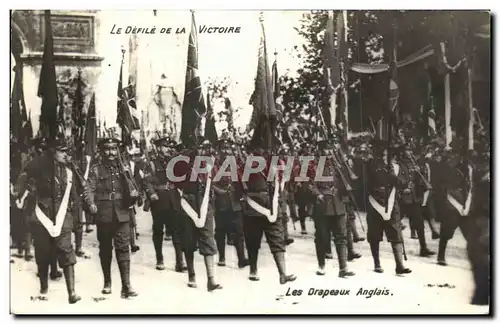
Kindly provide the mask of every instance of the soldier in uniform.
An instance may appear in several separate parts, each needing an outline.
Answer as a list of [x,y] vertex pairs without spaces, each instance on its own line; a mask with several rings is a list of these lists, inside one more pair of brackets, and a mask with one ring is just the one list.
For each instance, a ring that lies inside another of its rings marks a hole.
[[[280,206],[281,218],[283,223],[284,229],[285,241],[286,245],[291,245],[295,240],[289,237],[288,224],[289,218],[287,214],[287,206],[289,206],[290,213],[292,216],[295,209],[295,205],[292,199],[292,204],[289,204],[289,197],[294,195],[292,190],[291,192],[291,184],[295,175],[291,174],[291,179],[288,180],[281,176],[280,181]],[[287,159],[288,153],[289,153],[288,149],[285,145],[279,152],[280,161],[279,162],[282,166]]]
[[469,160],[464,154],[463,139],[456,138],[451,144],[451,151],[446,162],[447,166],[443,180],[444,192],[446,196],[445,206],[445,213],[442,217],[441,221],[439,247],[438,254],[438,265],[447,266],[446,257],[446,249],[448,241],[454,236],[455,230],[459,227],[465,239],[468,241],[474,222],[474,217],[471,216],[472,212],[471,205],[476,195],[473,190],[473,168]]
[[[310,203],[311,199],[309,189],[305,183],[298,182],[296,187],[295,198],[295,202],[297,203],[299,220],[302,234],[305,235],[307,234],[306,221],[305,223],[307,217],[310,216],[310,212],[313,206]],[[309,147],[307,143],[303,143],[299,156],[307,156],[311,155]],[[296,168],[298,168],[300,173],[300,160],[296,158]]]
[[[316,273],[319,275],[325,275],[325,259],[329,245],[331,248],[330,236],[332,232],[334,238],[339,264],[339,277],[344,278],[354,275],[354,272],[349,271],[347,265],[347,218],[344,203],[346,199],[346,189],[340,174],[340,166],[336,165],[333,159],[333,139],[328,140],[322,140],[318,142],[318,148],[322,155],[326,157],[326,161],[322,174],[317,174],[317,172],[321,172],[318,167],[314,168],[308,175],[312,185],[311,193],[316,200],[313,210],[313,218],[315,225],[315,245],[319,268]],[[314,179],[320,176],[331,177],[331,181],[318,181]]]
[[[181,237],[181,243],[182,249],[185,255],[188,273],[188,287],[197,288],[194,266],[194,253],[198,246],[199,252],[204,258],[207,275],[207,290],[212,291],[223,287],[215,281],[215,270],[214,255],[217,254],[217,249],[214,236],[214,211],[210,199],[211,184],[209,187],[208,174],[202,174],[194,175],[195,179],[191,182],[191,174],[193,173],[194,161],[197,154],[204,155],[204,149],[197,150],[196,143],[183,143],[192,146],[192,147],[181,152],[181,155],[189,159],[189,163],[185,160],[177,161],[172,169],[175,177],[185,177],[184,179],[175,183],[175,187],[180,195],[176,199],[180,199],[181,211],[179,217],[179,222]],[[205,147],[205,142],[201,144]]]
[[432,184],[432,178],[435,176],[432,172],[432,151],[429,149],[427,149],[426,154],[421,158],[419,166],[422,174],[425,178],[432,188],[428,189],[423,192],[422,205],[422,214],[424,221],[427,221],[432,234],[432,239],[434,240],[439,238],[439,233],[437,228],[436,219],[435,195],[434,191],[434,187]]
[[[144,174],[143,170],[144,168],[144,164],[141,158],[142,156],[141,149],[135,146],[133,147],[127,147],[127,154],[129,158],[128,164],[136,182],[139,186],[143,183],[142,182]],[[129,207],[132,209],[130,225],[130,242],[131,252],[134,253],[140,250],[140,247],[136,244],[136,240],[138,236],[137,230],[136,211],[135,206]],[[137,207],[142,207],[143,201],[141,197],[137,202]]]
[[427,248],[422,211],[422,204],[425,191],[431,189],[423,180],[418,173],[420,170],[416,162],[412,157],[412,151],[408,143],[402,146],[399,165],[400,167],[401,190],[400,207],[401,215],[406,215],[410,220],[412,227],[417,231],[420,247],[420,257],[428,257],[436,254]]
[[471,226],[469,239],[467,241],[467,247],[469,259],[472,268],[475,285],[474,293],[470,304],[479,305],[489,305],[490,271],[490,205],[491,201],[490,190],[491,186],[490,175],[490,156],[487,138],[481,138],[475,145],[478,154],[474,171],[473,184],[475,193],[472,208],[472,215],[473,221]]
[[111,272],[112,252],[114,247],[122,284],[121,295],[122,299],[139,295],[133,289],[130,282],[130,223],[132,211],[129,207],[134,203],[130,196],[124,174],[126,165],[121,165],[118,158],[120,141],[115,138],[111,137],[101,139],[98,144],[102,155],[101,161],[93,165],[89,173],[89,192],[86,198],[92,213],[96,214],[97,238],[99,242],[99,254],[104,280],[102,294],[111,294],[112,290]]
[[[69,303],[74,304],[82,298],[75,293],[75,275],[74,266],[77,261],[71,240],[71,235],[74,225],[74,219],[80,205],[80,197],[77,190],[77,178],[74,171],[68,164],[67,152],[69,148],[63,139],[58,139],[51,143],[51,151],[45,153],[28,164],[24,172],[26,181],[20,184],[20,204],[24,206],[25,192],[37,198],[32,199],[36,202],[34,216],[30,226],[34,238],[35,258],[38,268],[38,275],[40,283],[40,295],[48,295],[48,283],[49,267],[55,255],[63,271],[66,282]],[[80,183],[83,187],[85,184]]]
[[[232,242],[235,247],[238,259],[238,268],[245,268],[248,264],[248,260],[245,256],[244,245],[243,220],[243,211],[241,201],[244,197],[240,182],[233,182],[230,176],[223,176],[220,180],[213,184],[215,199],[215,238],[219,255],[218,266],[225,266],[225,246],[226,236],[230,236]],[[231,144],[229,140],[223,140],[219,142],[221,146],[221,151],[216,166],[220,167],[226,158],[231,158],[231,150],[229,146]]]
[[396,194],[400,187],[400,181],[399,177],[400,167],[393,158],[389,161],[387,148],[383,147],[388,143],[380,141],[375,143],[374,148],[374,158],[368,161],[368,174],[369,202],[367,208],[367,241],[369,242],[372,255],[374,262],[374,271],[381,274],[384,270],[381,266],[379,252],[379,246],[385,232],[387,239],[391,243],[396,265],[395,271],[397,275],[411,273],[410,269],[405,267],[403,261],[404,249],[404,245],[401,229],[401,220],[397,201]]
[[150,162],[145,176],[144,187],[146,194],[151,204],[151,212],[153,219],[153,240],[156,256],[156,270],[165,270],[164,262],[164,258],[162,249],[164,233],[171,232],[175,254],[175,272],[185,272],[187,269],[183,262],[180,232],[179,220],[181,209],[179,198],[174,185],[167,176],[167,166],[170,160],[173,156],[173,150],[176,143],[165,137],[155,140],[154,144],[157,148],[158,152],[157,156]]
[[[273,255],[279,274],[279,280],[282,285],[296,280],[296,276],[292,274],[287,274],[285,258],[286,245],[283,224],[280,213],[271,216],[277,219],[270,219],[262,213],[267,210],[272,214],[275,190],[280,190],[268,184],[267,179],[268,169],[262,172],[250,174],[248,181],[243,180],[242,184],[246,195],[246,200],[244,216],[244,229],[247,249],[249,258],[250,268],[249,280],[254,281],[259,281],[258,270],[258,254],[261,244],[263,234],[265,234],[267,242]],[[264,157],[264,149],[256,147],[253,143],[250,143],[249,151],[253,150],[252,155],[257,156]]]

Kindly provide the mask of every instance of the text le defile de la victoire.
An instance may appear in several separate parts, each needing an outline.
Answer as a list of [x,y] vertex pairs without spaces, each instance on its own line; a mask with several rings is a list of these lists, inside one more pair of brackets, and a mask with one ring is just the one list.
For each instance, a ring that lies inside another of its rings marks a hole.
[[[114,24],[110,31],[110,34],[184,34],[187,32],[187,28],[183,27],[163,27],[151,26],[147,27],[131,25],[124,26],[120,27]],[[239,34],[241,31],[241,26],[222,26],[200,25],[198,28],[198,32],[201,34]]]

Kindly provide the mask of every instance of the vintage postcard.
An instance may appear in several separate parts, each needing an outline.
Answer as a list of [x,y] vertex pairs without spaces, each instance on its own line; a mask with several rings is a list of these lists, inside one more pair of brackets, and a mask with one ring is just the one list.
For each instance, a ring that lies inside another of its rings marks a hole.
[[328,314],[335,315],[384,314],[490,315],[490,257],[491,15],[489,11],[334,10],[212,11],[206,10],[10,10],[10,310],[12,314]]

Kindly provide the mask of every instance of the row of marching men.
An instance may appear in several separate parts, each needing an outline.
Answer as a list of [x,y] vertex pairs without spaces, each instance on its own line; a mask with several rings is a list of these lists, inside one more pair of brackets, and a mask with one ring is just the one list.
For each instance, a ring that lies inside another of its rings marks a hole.
[[[164,137],[155,142],[157,154],[147,161],[129,159],[124,163],[119,152],[119,141],[112,137],[100,141],[100,159],[90,167],[87,182],[70,160],[66,143],[61,140],[51,143],[51,148],[32,161],[22,172],[14,193],[17,206],[36,198],[31,229],[34,239],[41,294],[46,295],[48,291],[48,269],[56,257],[66,277],[70,304],[79,301],[74,286],[74,272],[75,254],[71,240],[71,232],[82,208],[95,217],[100,259],[103,275],[103,294],[111,294],[111,262],[113,245],[120,271],[122,284],[121,296],[125,298],[137,296],[130,283],[130,245],[134,237],[135,205],[143,193],[153,219],[153,240],[158,270],[165,270],[162,248],[164,235],[168,231],[172,237],[175,254],[175,271],[188,273],[188,287],[197,286],[193,262],[196,249],[204,257],[207,279],[207,290],[221,289],[214,276],[215,257],[218,253],[218,266],[224,266],[226,236],[237,251],[239,268],[250,266],[249,280],[258,281],[258,253],[264,233],[278,268],[280,284],[297,279],[286,271],[285,246],[293,242],[289,237],[285,210],[288,202],[292,220],[299,219],[305,232],[304,214],[312,215],[315,225],[315,244],[318,263],[318,275],[325,274],[325,259],[331,257],[331,238],[333,234],[339,265],[339,276],[345,278],[355,274],[347,268],[347,261],[361,256],[354,251],[352,243],[363,238],[353,238],[356,224],[354,218],[356,206],[347,177],[349,170],[341,160],[346,157],[338,154],[339,146],[335,139],[320,141],[317,145],[319,155],[329,156],[322,175],[334,177],[332,182],[313,182],[317,167],[311,160],[307,173],[310,181],[275,185],[267,182],[266,173],[252,174],[249,181],[234,182],[224,177],[213,184],[210,177],[199,175],[194,182],[188,181],[171,183],[167,177],[167,163],[177,156],[216,155],[216,161],[223,161],[226,155],[237,155],[241,172],[247,154],[269,156],[267,151],[254,147],[244,150],[224,140],[215,154],[208,143],[186,145],[178,144]],[[401,216],[406,214],[419,237],[421,257],[435,254],[427,248],[423,219],[428,220],[434,237],[440,236],[438,263],[445,266],[446,243],[459,225],[467,241],[478,289],[475,298],[484,302],[489,271],[488,230],[489,204],[479,199],[490,196],[476,191],[489,189],[489,159],[482,159],[481,167],[470,168],[469,160],[456,153],[440,163],[431,163],[432,153],[415,162],[411,148],[403,145],[386,147],[384,143],[373,143],[359,155],[368,167],[369,202],[367,210],[368,238],[376,272],[383,272],[378,248],[384,232],[393,249],[397,275],[412,272],[404,264],[405,251],[403,242]],[[297,201],[300,217],[294,217],[294,198],[300,201],[300,191],[313,199],[313,204],[302,204],[307,211],[301,213],[301,204]],[[192,163],[178,162],[173,171],[175,175],[190,175],[193,167]],[[439,235],[433,223],[433,214],[441,215],[441,227]],[[439,190],[430,186],[436,175],[444,177]],[[446,166],[440,172],[430,171],[429,164]],[[465,169],[476,170],[476,176]],[[53,167],[54,177],[47,171]],[[131,157],[141,155],[130,151]],[[485,156],[487,149],[477,155]]]

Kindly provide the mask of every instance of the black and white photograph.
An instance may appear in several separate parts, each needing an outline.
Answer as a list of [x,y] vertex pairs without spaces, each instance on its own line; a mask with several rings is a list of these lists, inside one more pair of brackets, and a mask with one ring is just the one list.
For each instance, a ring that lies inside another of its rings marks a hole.
[[19,315],[492,315],[492,200],[490,173],[493,120],[492,79],[492,13],[488,10],[342,10],[334,9],[282,10],[170,10],[166,9],[10,10],[10,87],[9,154],[10,314]]

